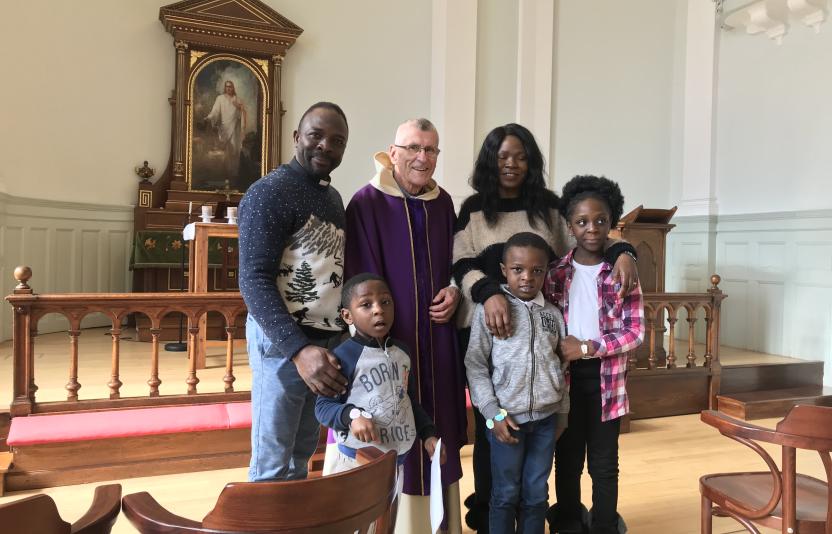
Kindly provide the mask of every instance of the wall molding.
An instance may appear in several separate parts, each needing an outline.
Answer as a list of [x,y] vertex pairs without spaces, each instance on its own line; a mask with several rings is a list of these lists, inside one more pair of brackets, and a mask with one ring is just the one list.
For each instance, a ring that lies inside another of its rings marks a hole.
[[667,288],[671,291],[701,291],[705,289],[708,276],[714,272],[722,276],[721,289],[729,296],[722,305],[724,310],[721,337],[723,344],[746,349],[825,362],[824,384],[832,386],[832,210],[805,210],[800,211],[685,217],[678,217],[671,221],[677,225],[668,236]]

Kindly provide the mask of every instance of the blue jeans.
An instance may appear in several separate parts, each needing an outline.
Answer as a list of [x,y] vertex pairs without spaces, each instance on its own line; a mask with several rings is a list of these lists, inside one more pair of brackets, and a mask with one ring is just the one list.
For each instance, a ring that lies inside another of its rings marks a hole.
[[[294,363],[280,354],[250,314],[246,323],[247,346],[252,377],[251,397],[252,413],[251,442],[252,452],[248,477],[249,481],[290,480],[307,478],[308,462],[316,448],[319,436],[320,427],[314,413],[316,395],[312,393],[298,373]],[[319,343],[311,339],[311,343],[329,348],[340,340],[340,333]]]
[[[556,429],[557,413],[544,419],[521,424],[519,432],[511,430],[512,435],[518,439],[519,443],[511,445],[500,442],[491,430],[487,432],[491,448],[491,460],[492,482],[489,516],[490,530],[492,534],[518,533],[529,534],[540,534],[544,532],[545,524],[545,515],[548,508],[548,478],[551,471],[556,443]],[[515,529],[515,517],[518,522]]]

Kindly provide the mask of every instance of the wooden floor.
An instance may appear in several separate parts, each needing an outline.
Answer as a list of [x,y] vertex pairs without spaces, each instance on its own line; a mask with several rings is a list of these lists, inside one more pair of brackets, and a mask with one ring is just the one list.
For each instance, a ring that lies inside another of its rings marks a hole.
[[[619,510],[634,534],[682,534],[699,532],[699,506],[698,477],[708,472],[754,470],[765,468],[754,453],[720,435],[712,428],[699,422],[698,415],[633,421],[631,433],[621,436],[621,473]],[[199,519],[207,513],[225,482],[245,480],[245,468],[219,471],[130,479],[122,481],[124,493],[148,491],[163,505],[183,516]],[[67,334],[51,334],[38,337],[36,342],[38,399],[64,399],[69,346]],[[82,398],[107,394],[106,383],[109,379],[110,341],[104,329],[90,329],[81,336],[81,363],[79,373]],[[149,375],[149,344],[123,340],[121,348],[121,378],[125,394],[143,395],[147,390],[146,381]],[[91,501],[94,484],[49,489],[42,491],[54,498],[64,518],[72,522],[81,515]],[[183,391],[187,359],[183,353],[163,353],[160,358],[160,373],[163,381],[162,392],[175,393]],[[200,391],[221,391],[224,371],[224,347],[209,348],[208,369],[200,372]],[[789,358],[721,348],[723,365],[785,361]],[[11,401],[11,345],[7,342],[0,346],[0,405]],[[235,357],[235,373],[239,390],[247,389],[251,381],[243,343],[238,343],[240,354]],[[817,455],[799,454],[798,470],[823,479],[823,468]],[[463,499],[472,489],[470,448],[463,450],[464,474],[460,492]],[[714,533],[742,532],[741,528],[730,520],[717,518]],[[114,533],[135,532],[122,515],[114,527]],[[0,498],[0,503],[20,498],[33,492],[23,492]],[[584,501],[590,502],[590,486],[585,476]],[[755,423],[765,426],[772,426],[777,420],[762,420]],[[551,499],[554,503],[554,490],[550,479]],[[771,448],[775,458],[779,458],[779,452]]]

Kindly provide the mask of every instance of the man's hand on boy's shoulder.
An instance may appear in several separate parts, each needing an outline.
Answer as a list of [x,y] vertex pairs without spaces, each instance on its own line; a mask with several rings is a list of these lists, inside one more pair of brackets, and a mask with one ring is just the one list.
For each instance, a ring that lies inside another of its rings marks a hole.
[[309,344],[303,347],[292,359],[296,366],[298,373],[313,393],[329,397],[335,397],[346,392],[347,380],[340,371],[341,367],[337,358],[330,352],[324,348]]
[[353,419],[350,425],[350,430],[354,437],[363,442],[369,443],[376,442],[379,440],[378,434],[375,426],[372,420],[364,417],[359,417]]
[[[431,436],[424,441],[424,446],[427,453],[429,457],[433,457],[438,439],[436,436]],[[442,443],[440,453],[440,465],[444,465],[446,461],[446,448],[444,443]]]

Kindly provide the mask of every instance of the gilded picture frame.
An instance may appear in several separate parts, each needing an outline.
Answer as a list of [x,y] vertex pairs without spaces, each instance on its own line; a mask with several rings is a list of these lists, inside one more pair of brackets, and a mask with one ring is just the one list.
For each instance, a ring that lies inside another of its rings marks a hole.
[[220,190],[244,193],[249,186],[267,172],[267,148],[268,139],[267,108],[270,101],[268,77],[268,62],[227,53],[213,53],[191,50],[191,68],[187,86],[186,181],[190,190],[214,192]]

